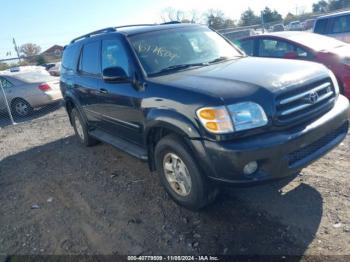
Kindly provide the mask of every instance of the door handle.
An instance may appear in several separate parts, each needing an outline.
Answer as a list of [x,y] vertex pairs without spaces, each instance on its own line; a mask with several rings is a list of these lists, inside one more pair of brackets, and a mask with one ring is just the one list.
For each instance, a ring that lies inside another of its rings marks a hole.
[[103,94],[107,94],[108,92],[109,91],[103,88],[102,88],[98,91]]

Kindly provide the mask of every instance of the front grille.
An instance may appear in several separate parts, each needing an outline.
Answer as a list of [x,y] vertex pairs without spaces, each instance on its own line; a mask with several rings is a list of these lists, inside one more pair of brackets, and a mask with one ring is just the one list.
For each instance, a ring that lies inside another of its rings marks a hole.
[[294,165],[298,162],[302,160],[306,157],[313,154],[314,153],[318,150],[326,146],[332,141],[342,134],[345,135],[347,132],[349,124],[347,123],[341,127],[335,130],[331,133],[323,137],[309,145],[305,147],[293,152],[288,155],[289,165],[289,166],[293,166]]
[[335,100],[335,93],[331,78],[327,78],[320,81],[315,82],[305,86],[303,86],[289,90],[277,96],[276,101],[276,121],[278,125],[287,125],[292,123],[296,123],[301,121],[310,119],[327,111],[332,108]]

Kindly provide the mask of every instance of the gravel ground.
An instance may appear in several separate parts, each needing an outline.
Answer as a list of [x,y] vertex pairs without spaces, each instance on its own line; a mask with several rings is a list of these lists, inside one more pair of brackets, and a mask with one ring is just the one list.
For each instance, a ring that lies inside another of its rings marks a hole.
[[176,205],[166,194],[160,184],[156,174],[151,174],[145,164],[107,145],[103,144],[88,148],[83,147],[74,136],[64,110],[61,108],[38,116],[31,121],[10,127],[4,119],[0,121],[0,254],[189,254],[213,254],[324,255],[350,255],[350,171],[350,136],[332,152],[304,170],[298,177],[259,186],[243,188],[225,188],[217,202],[200,212],[191,212]]

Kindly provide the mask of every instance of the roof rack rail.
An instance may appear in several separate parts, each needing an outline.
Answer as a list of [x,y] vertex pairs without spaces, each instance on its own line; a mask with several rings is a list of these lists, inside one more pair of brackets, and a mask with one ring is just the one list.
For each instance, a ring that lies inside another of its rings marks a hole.
[[181,24],[181,22],[179,21],[168,21],[170,22],[166,22],[159,24],[162,25],[175,24]]
[[153,26],[158,24],[132,24],[130,25],[124,25],[115,27],[116,29],[121,28],[129,27],[144,26]]
[[101,33],[115,32],[116,30],[116,28],[114,27],[110,27],[102,29],[86,34],[81,36],[74,39],[70,42],[71,44],[83,39],[88,38],[94,35],[103,34]]

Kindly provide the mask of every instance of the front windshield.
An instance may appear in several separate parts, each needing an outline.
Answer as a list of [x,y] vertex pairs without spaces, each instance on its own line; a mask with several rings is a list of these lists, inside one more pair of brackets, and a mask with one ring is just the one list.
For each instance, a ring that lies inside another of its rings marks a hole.
[[334,38],[317,34],[309,33],[306,34],[297,34],[289,38],[291,39],[291,40],[301,44],[310,48],[316,51],[330,50],[334,48],[339,47],[346,45],[347,44]]
[[196,27],[188,29],[180,28],[169,30],[163,30],[132,36],[130,37],[130,41],[135,51],[138,56],[143,67],[148,75],[156,74],[169,68],[183,65],[206,64],[211,62],[243,56],[242,54],[219,35],[210,29],[202,27]]

